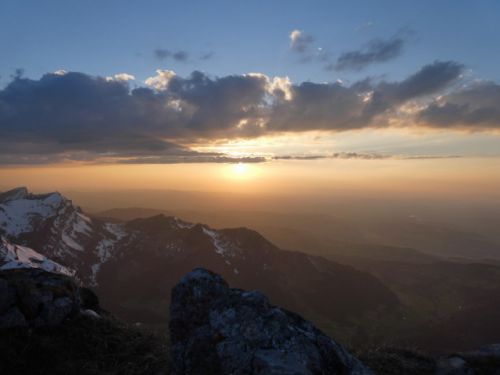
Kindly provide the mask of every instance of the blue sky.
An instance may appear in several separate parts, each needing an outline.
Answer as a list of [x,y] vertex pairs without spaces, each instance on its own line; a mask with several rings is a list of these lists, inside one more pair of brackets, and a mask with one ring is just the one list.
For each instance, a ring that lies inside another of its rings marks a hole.
[[150,1],[2,0],[0,8],[0,164],[47,164],[70,160],[143,163],[228,162],[223,145],[242,150],[235,158],[251,156],[258,162],[278,154],[291,157],[316,156],[337,157],[339,152],[366,153],[353,157],[379,158],[371,152],[397,157],[401,154],[451,156],[498,156],[500,127],[500,1],[236,1]]
[[[500,43],[500,3],[495,1],[231,1],[49,1],[3,0],[0,5],[0,49],[2,58],[0,64],[1,84],[5,85],[16,68],[24,68],[26,76],[36,78],[47,72],[63,69],[104,76],[122,72],[133,74],[141,82],[159,68],[175,70],[179,75],[186,75],[195,70],[201,70],[212,75],[240,74],[250,72],[261,72],[271,76],[288,76],[295,82],[309,80],[314,81],[355,80],[363,77],[384,75],[390,79],[399,79],[412,73],[422,66],[435,60],[453,60],[465,64],[479,78],[499,80],[498,66],[500,51],[497,47]],[[332,56],[361,47],[373,38],[389,38],[403,28],[412,29],[415,33],[406,44],[402,55],[383,64],[375,64],[360,72],[339,72],[325,71],[319,63],[300,63],[289,47],[289,33],[294,29],[302,30],[315,38],[314,45],[330,52]],[[192,58],[190,62],[160,61],[154,57],[153,51],[159,48],[187,51]],[[208,60],[200,60],[196,57],[213,52],[213,57]]]

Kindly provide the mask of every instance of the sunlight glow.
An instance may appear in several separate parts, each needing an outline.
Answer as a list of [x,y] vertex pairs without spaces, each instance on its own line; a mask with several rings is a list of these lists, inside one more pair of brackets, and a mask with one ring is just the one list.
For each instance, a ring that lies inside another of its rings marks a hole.
[[233,172],[237,175],[244,175],[248,172],[248,168],[249,169],[247,165],[243,163],[238,163],[234,165],[233,166]]

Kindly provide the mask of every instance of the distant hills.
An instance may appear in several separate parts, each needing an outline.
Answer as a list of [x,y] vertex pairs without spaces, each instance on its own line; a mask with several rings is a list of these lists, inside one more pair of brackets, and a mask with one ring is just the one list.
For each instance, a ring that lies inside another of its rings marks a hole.
[[166,324],[165,315],[168,305],[170,289],[182,275],[200,265],[219,273],[236,287],[259,290],[267,294],[273,302],[322,322],[347,322],[370,312],[383,309],[396,310],[400,304],[396,295],[372,275],[321,257],[279,249],[257,232],[244,228],[216,230],[206,225],[187,222],[172,216],[161,215],[121,222],[88,216],[68,199],[59,193],[33,194],[23,187],[3,193],[0,203],[0,235],[12,243],[28,247],[71,270],[84,285],[92,286],[100,296],[103,305],[119,316],[133,322],[138,321],[154,325]]

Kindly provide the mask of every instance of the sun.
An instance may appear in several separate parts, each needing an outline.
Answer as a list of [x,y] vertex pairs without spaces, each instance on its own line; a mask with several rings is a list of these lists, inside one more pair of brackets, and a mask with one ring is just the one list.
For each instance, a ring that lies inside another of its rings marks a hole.
[[249,167],[245,164],[240,162],[234,165],[233,166],[233,172],[235,175],[242,176],[246,175],[248,172]]
[[252,164],[239,162],[234,164],[227,164],[224,168],[224,174],[227,178],[231,180],[240,182],[252,180],[255,178],[258,172],[256,167]]

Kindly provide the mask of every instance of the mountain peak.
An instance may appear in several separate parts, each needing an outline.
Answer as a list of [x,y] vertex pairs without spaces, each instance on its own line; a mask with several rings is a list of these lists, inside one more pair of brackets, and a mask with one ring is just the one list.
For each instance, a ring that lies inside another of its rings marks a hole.
[[18,188],[6,192],[0,195],[0,222],[2,226],[0,230],[5,235],[12,237],[31,231],[36,222],[56,216],[62,205],[69,201],[58,192],[36,195],[28,192],[27,188]]
[[18,187],[13,189],[12,189],[2,193],[0,193],[0,202],[4,202],[6,201],[24,198],[30,193],[26,187]]

